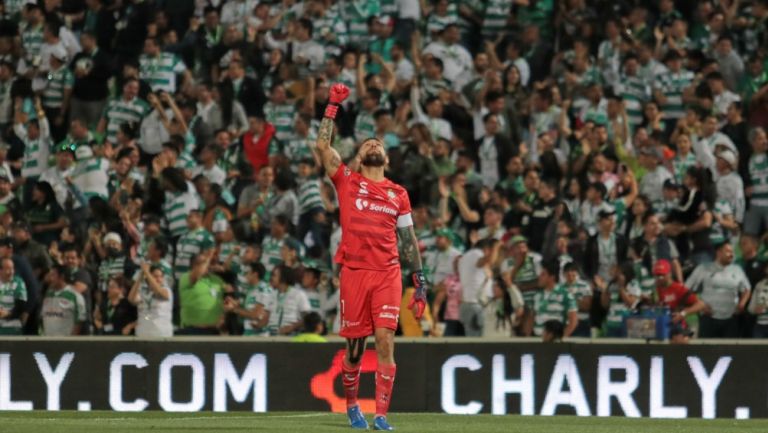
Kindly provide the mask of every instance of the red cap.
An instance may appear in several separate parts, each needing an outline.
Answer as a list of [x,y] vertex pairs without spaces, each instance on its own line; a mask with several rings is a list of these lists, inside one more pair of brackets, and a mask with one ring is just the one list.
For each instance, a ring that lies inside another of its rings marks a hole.
[[655,263],[653,270],[653,274],[658,276],[659,275],[668,275],[671,271],[671,266],[668,260],[664,259],[660,259]]

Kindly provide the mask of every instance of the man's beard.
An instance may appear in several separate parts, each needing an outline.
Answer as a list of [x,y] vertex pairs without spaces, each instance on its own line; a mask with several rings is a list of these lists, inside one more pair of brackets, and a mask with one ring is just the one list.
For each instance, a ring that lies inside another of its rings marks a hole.
[[368,153],[362,160],[362,165],[370,167],[381,167],[385,165],[385,158],[381,154],[377,153]]

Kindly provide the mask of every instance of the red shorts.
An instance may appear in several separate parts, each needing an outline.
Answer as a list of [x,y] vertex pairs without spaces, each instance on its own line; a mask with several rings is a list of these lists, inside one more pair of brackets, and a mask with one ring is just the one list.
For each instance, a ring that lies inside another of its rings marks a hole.
[[397,329],[402,295],[402,281],[400,267],[396,266],[386,270],[352,269],[342,266],[340,273],[340,303],[341,325],[339,335],[346,338],[359,338],[373,335],[375,328]]

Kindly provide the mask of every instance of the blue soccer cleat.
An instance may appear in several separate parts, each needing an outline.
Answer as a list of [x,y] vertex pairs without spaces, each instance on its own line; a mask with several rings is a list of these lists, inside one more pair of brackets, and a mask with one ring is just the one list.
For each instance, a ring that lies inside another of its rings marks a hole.
[[364,416],[361,411],[359,406],[357,405],[347,409],[347,414],[349,419],[350,425],[353,429],[367,430],[369,426]]
[[374,430],[387,431],[394,431],[395,429],[387,423],[386,417],[382,416],[378,416],[374,418]]

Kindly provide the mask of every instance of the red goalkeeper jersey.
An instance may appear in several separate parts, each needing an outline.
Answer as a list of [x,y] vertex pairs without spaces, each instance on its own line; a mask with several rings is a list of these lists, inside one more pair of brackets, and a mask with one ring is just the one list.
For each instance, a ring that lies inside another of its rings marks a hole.
[[343,163],[331,178],[336,188],[339,204],[342,239],[335,257],[336,262],[352,269],[384,270],[399,265],[396,228],[412,225],[410,204],[407,192],[404,188],[387,179],[379,182],[372,181],[349,169]]

